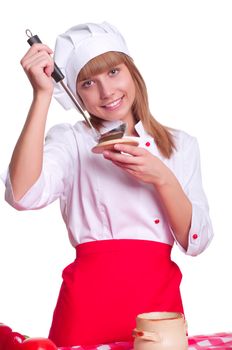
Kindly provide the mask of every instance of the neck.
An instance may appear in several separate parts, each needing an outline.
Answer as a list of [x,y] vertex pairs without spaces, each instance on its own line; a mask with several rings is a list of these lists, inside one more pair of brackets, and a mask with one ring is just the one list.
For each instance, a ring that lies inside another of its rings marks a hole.
[[138,136],[138,134],[135,128],[135,126],[136,122],[134,116],[130,121],[126,121],[127,124],[127,128],[126,133],[128,136]]

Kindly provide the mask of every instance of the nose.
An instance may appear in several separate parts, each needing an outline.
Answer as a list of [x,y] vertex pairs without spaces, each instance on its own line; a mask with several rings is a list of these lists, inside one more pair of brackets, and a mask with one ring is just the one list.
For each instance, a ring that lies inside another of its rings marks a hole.
[[101,99],[104,100],[110,97],[114,94],[114,89],[112,85],[109,81],[110,80],[104,80],[100,81],[98,85],[99,93]]

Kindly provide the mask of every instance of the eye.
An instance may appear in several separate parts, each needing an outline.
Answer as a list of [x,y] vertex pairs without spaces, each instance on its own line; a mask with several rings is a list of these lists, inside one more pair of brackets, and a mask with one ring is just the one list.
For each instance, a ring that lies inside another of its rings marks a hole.
[[119,68],[113,68],[109,71],[109,75],[113,76],[118,74],[119,72]]
[[93,82],[92,80],[87,80],[82,83],[82,87],[87,88],[91,86],[92,86]]

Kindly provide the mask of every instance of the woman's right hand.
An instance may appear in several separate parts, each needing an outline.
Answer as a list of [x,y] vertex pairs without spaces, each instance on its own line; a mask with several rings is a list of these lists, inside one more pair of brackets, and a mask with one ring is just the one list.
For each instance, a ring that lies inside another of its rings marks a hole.
[[35,94],[40,93],[44,93],[52,95],[54,86],[53,85],[52,79],[51,75],[54,69],[54,62],[51,56],[53,52],[48,46],[39,43],[35,43],[27,52],[20,62],[33,88]]

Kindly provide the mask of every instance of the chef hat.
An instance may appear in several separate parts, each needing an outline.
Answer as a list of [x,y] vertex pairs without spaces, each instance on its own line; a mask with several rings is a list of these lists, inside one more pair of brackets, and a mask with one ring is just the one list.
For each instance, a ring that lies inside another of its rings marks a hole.
[[[117,29],[117,28],[106,22],[100,24],[90,23],[82,24],[72,27],[63,34],[59,35],[56,41],[54,53],[54,60],[64,75],[65,76],[64,81],[76,97],[76,80],[80,71],[88,61],[101,54],[111,51],[123,52],[129,56],[129,52],[125,40]],[[54,96],[66,110],[75,107],[70,98],[64,90],[61,85],[56,83],[54,90]]]

